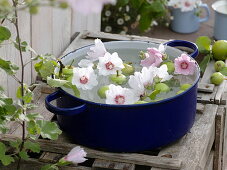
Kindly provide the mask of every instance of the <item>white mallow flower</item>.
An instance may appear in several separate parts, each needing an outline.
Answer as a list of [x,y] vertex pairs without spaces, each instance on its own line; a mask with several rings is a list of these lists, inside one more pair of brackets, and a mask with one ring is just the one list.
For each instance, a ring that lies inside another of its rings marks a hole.
[[105,46],[104,45],[100,39],[96,39],[95,41],[95,45],[90,48],[91,51],[86,53],[89,55],[87,56],[86,57],[86,58],[92,61],[95,61],[99,59],[99,57],[103,57],[107,51],[106,50]]
[[134,75],[131,75],[128,82],[129,86],[130,86],[137,97],[139,97],[144,96],[145,92],[145,89],[142,78],[142,74],[139,72],[135,72]]
[[80,61],[78,64],[80,67],[86,67],[84,68],[89,67],[93,67],[94,64],[93,63],[91,60],[83,59],[81,60]]
[[111,54],[107,52],[104,57],[100,57],[99,59],[99,63],[98,63],[97,67],[99,70],[99,74],[101,75],[108,76],[106,75],[116,74],[116,71],[119,70],[123,69],[124,67],[123,62],[119,56],[118,57],[118,53],[114,52],[111,56]]
[[157,76],[161,79],[161,83],[162,82],[169,80],[174,76],[170,75],[169,76],[168,69],[168,68],[166,64],[164,64],[158,68],[153,68],[151,67],[149,68],[151,71],[152,69],[156,76]]
[[92,67],[83,68],[79,68],[77,67],[73,69],[73,73],[72,84],[77,86],[77,88],[80,88],[84,90],[89,90],[98,85],[97,76],[94,72],[94,69],[93,71]]
[[128,82],[130,87],[132,88],[134,92],[137,96],[141,97],[145,95],[145,88],[147,88],[151,86],[153,82],[153,77],[154,79],[155,74],[154,72],[145,67],[143,67],[141,73],[139,72],[135,72],[134,75],[131,75]]
[[122,86],[118,86],[111,84],[109,86],[109,90],[106,91],[106,104],[111,104],[122,105],[133,104],[139,100],[139,97],[135,95],[131,89],[125,88],[120,87]]
[[165,52],[167,45],[163,45],[162,42],[159,46],[158,51],[162,53],[166,53]]
[[84,149],[79,146],[75,147],[66,155],[66,156],[62,158],[64,161],[71,162],[75,164],[81,163],[87,160],[86,158],[85,158],[87,154],[84,150]]

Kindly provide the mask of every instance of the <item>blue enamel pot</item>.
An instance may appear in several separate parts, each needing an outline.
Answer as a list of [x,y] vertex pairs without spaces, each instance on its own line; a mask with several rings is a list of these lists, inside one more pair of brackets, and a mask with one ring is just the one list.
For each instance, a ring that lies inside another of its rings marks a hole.
[[[173,97],[152,103],[127,105],[115,105],[103,104],[78,98],[65,89],[60,88],[55,92],[46,97],[45,103],[47,109],[56,115],[60,127],[64,131],[72,138],[75,143],[92,148],[97,149],[114,152],[135,152],[154,149],[168,144],[175,141],[180,138],[188,132],[194,123],[196,110],[197,86],[199,78],[199,68],[197,64],[196,76],[195,76],[193,85],[186,91]],[[119,56],[126,56],[127,61],[134,61],[139,51],[144,50],[144,51],[149,47],[158,47],[159,44],[149,42],[135,41],[114,41],[105,43],[106,50],[111,52],[115,51],[119,52]],[[198,55],[197,46],[193,43],[180,40],[176,40],[166,43],[167,45],[166,53],[173,58],[177,57],[183,52],[172,47],[177,46],[181,46],[190,48],[194,51],[191,55],[192,59]],[[80,59],[84,57],[89,50],[91,46],[87,46],[70,53],[62,58],[63,63],[68,64],[74,59]],[[57,100],[57,107],[51,104],[52,100]]]

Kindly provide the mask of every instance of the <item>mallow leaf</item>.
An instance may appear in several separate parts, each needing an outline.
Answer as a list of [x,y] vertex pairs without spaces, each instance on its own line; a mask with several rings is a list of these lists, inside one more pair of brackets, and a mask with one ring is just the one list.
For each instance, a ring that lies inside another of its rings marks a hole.
[[8,155],[6,155],[6,151],[7,151],[5,144],[4,145],[1,141],[0,143],[0,160],[4,166],[6,166],[13,162],[14,162],[14,161],[13,157],[12,157]]
[[29,141],[26,141],[24,144],[25,149],[28,149],[32,151],[32,152],[39,153],[40,151],[40,145],[37,143]]
[[7,40],[11,37],[11,33],[9,29],[3,26],[0,26],[0,42],[5,41],[3,40]]
[[209,54],[205,56],[204,56],[203,60],[199,63],[199,66],[202,73],[204,73],[207,66],[211,59],[211,55]]
[[63,132],[58,128],[58,127],[56,123],[43,120],[37,120],[36,122],[39,127],[40,127],[41,131],[41,135],[43,138],[47,138],[53,140],[57,140],[59,135]]
[[69,82],[66,80],[56,79],[50,78],[52,77],[47,77],[47,84],[51,86],[52,87],[62,87],[63,86],[67,83]]
[[0,68],[4,70],[7,74],[12,75],[16,74],[16,71],[19,70],[19,67],[16,65],[12,63],[10,62],[12,61],[7,61],[1,58],[0,59]]
[[224,67],[220,72],[225,76],[227,76],[227,67]]
[[196,43],[198,47],[200,52],[203,53],[208,53],[211,49],[211,39],[209,37],[205,36],[201,36],[197,38]]

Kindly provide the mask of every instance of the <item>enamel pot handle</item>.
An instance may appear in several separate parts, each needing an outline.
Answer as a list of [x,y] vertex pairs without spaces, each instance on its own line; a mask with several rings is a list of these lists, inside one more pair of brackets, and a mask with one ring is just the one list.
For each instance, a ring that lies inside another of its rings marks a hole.
[[170,41],[163,44],[171,47],[186,47],[191,49],[194,51],[189,55],[193,58],[197,57],[199,53],[198,48],[196,44],[188,41],[180,40],[174,40]]
[[[86,110],[86,104],[82,104],[78,106],[69,108],[63,108],[57,107],[51,104],[50,102],[64,96],[64,94],[59,90],[47,96],[45,100],[45,105],[47,109],[48,110],[53,113],[59,115],[67,115],[65,116],[75,115],[80,113]],[[76,100],[75,101],[76,103]]]

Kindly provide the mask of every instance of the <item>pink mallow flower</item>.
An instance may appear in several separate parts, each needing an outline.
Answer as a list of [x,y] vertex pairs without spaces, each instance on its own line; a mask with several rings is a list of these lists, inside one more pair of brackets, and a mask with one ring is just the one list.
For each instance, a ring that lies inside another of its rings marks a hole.
[[72,6],[72,7],[74,10],[79,12],[85,15],[87,15],[91,13],[97,13],[101,12],[102,9],[104,5],[109,3],[114,4],[116,3],[116,0],[64,0],[67,1],[70,6]]
[[[148,67],[152,66],[156,67],[160,66],[160,65],[163,60],[162,61],[163,53],[162,55],[163,50],[155,48],[148,48],[148,53],[145,53],[146,57],[145,59],[141,61],[141,65],[144,67]],[[162,47],[164,46],[161,46],[158,48]]]
[[96,39],[95,41],[95,45],[90,48],[91,51],[87,52],[88,56],[86,56],[86,58],[92,61],[95,61],[99,59],[99,57],[104,57],[105,53],[107,52],[105,47],[103,43],[100,39]]
[[196,70],[196,65],[194,60],[193,60],[186,54],[182,54],[182,55],[174,60],[175,69],[175,73],[177,74],[190,75],[194,74],[195,68]]
[[88,159],[84,158],[84,156],[85,158],[87,154],[84,150],[84,149],[79,146],[75,147],[68,153],[68,155],[62,158],[64,161],[71,162],[74,164],[82,163]]

